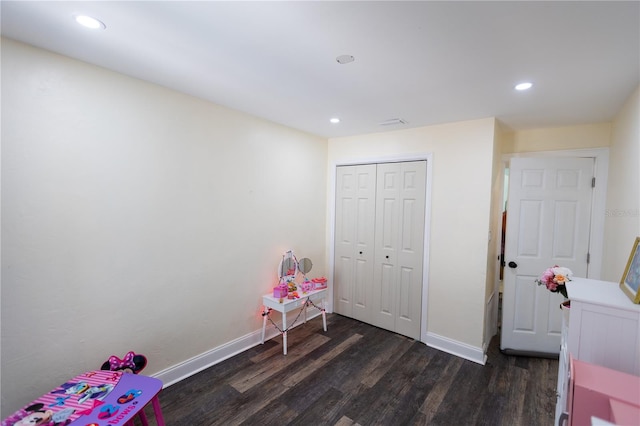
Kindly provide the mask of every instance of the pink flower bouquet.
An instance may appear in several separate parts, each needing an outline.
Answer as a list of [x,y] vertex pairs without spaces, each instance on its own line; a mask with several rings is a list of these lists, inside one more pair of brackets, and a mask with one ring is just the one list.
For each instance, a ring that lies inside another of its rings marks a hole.
[[565,267],[561,267],[555,266],[547,269],[540,278],[535,281],[539,285],[545,285],[548,290],[554,293],[560,292],[565,298],[568,298],[566,287],[566,282],[571,281],[572,271]]

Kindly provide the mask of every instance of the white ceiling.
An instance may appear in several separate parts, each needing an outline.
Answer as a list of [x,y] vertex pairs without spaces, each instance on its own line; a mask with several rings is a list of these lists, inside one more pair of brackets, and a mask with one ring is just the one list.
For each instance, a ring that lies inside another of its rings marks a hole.
[[[512,129],[557,126],[610,121],[640,81],[640,1],[621,2],[479,1],[466,2],[374,1],[225,2],[135,1],[0,1],[2,35],[183,92],[323,137],[336,137],[495,116]],[[76,24],[72,17],[79,13],[93,15],[106,23],[106,30],[91,31]],[[512,86],[527,79],[535,84],[529,92],[516,92]],[[379,126],[380,122],[394,118],[405,119],[407,125]],[[343,65],[336,62],[337,55],[353,55],[356,61]],[[332,116],[341,117],[341,124],[328,123]]]

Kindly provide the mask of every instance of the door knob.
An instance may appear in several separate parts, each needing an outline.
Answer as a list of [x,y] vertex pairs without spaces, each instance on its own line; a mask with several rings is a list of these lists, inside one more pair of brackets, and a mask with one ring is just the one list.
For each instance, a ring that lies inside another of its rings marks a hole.
[[508,264],[509,267],[512,268],[517,268],[518,264],[513,261],[510,261]]

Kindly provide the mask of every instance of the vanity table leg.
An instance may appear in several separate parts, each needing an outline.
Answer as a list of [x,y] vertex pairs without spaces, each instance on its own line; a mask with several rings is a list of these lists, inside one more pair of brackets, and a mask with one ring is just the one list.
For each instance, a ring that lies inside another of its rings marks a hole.
[[264,305],[263,318],[263,324],[261,338],[261,344],[264,344],[265,334],[267,320],[267,316],[269,313],[269,308],[265,306]]
[[282,329],[284,330],[282,334],[283,336],[283,354],[287,356],[287,333],[286,316],[286,312],[282,312]]
[[326,314],[326,308],[325,303],[326,299],[324,297],[322,300],[322,309],[323,327],[325,332],[327,331]]

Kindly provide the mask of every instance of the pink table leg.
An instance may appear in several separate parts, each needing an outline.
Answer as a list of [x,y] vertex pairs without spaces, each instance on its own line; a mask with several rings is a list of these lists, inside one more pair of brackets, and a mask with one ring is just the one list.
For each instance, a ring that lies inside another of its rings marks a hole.
[[165,426],[161,408],[157,394],[152,400],[157,426]]
[[145,413],[143,408],[138,414],[140,419],[143,426],[148,426],[148,421]]

